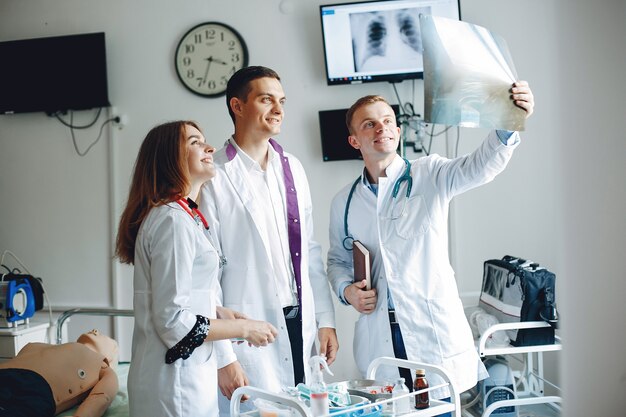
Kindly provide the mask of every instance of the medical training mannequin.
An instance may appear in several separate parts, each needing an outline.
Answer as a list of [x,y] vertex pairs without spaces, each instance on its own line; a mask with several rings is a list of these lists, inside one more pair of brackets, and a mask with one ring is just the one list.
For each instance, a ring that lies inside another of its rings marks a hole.
[[[330,248],[328,254],[328,276],[334,291],[343,304],[351,305],[361,314],[355,326],[354,355],[360,372],[364,374],[370,362],[377,357],[390,356],[428,363],[446,368],[456,383],[459,391],[467,390],[486,377],[487,373],[476,352],[471,331],[462,306],[448,254],[448,206],[453,197],[490,181],[505,168],[520,140],[517,132],[492,131],[477,150],[467,155],[452,159],[433,154],[411,161],[401,158],[396,152],[400,135],[394,112],[385,99],[379,96],[366,96],[356,101],[347,113],[346,120],[350,134],[347,141],[362,154],[365,166],[360,176],[341,190],[333,199],[330,218]],[[365,281],[353,284],[353,258],[351,246],[353,240],[358,240],[369,250],[372,261],[372,290],[364,290]],[[510,88],[512,103],[530,115],[535,101],[526,81],[518,81]],[[379,376],[391,381],[398,376],[398,369],[384,368]],[[448,388],[431,391],[431,397],[439,399],[449,397]],[[441,380],[434,375],[429,380],[431,386],[441,384]],[[410,373],[404,379],[412,386]]]
[[116,252],[122,262],[134,264],[134,328],[131,362],[128,378],[129,408],[131,417],[213,417],[218,415],[217,396],[217,370],[213,344],[214,340],[242,338],[255,347],[271,344],[278,332],[270,323],[248,319],[240,313],[219,307],[219,249],[212,241],[210,226],[195,204],[201,185],[214,176],[213,154],[214,148],[207,144],[197,124],[189,121],[175,121],[156,126],[148,134],[141,145],[135,166],[127,204],[120,221]]
[[[326,355],[329,364],[334,361],[338,347],[334,317],[334,306],[321,255],[321,247],[313,238],[312,202],[304,168],[296,157],[288,153],[272,138],[280,133],[286,99],[278,74],[269,68],[253,66],[238,70],[229,80],[227,86],[227,106],[234,124],[234,134],[215,155],[217,173],[214,179],[204,185],[201,192],[200,207],[216,226],[218,238],[226,260],[221,280],[224,306],[272,323],[280,331],[276,343],[265,349],[253,350],[243,345],[229,345],[220,350],[219,360],[220,412],[227,416],[228,399],[237,387],[248,384],[275,392],[303,381],[315,339],[319,338],[320,354]],[[247,411],[247,405],[242,405],[242,410]]]
[[96,329],[80,336],[75,343],[68,343],[57,345],[42,343],[28,343],[13,359],[0,363],[0,417],[43,417],[54,416],[81,403],[74,415],[75,417],[98,417],[103,415],[113,400],[118,388],[118,379],[114,369],[117,365],[118,347],[116,341],[99,333]]

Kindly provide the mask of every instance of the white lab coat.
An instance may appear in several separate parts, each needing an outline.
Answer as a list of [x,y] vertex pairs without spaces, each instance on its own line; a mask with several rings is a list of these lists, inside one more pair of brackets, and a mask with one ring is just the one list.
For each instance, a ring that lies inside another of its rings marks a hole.
[[[218,349],[218,369],[237,359],[248,376],[250,385],[279,393],[283,386],[294,386],[292,356],[287,329],[272,269],[269,244],[263,238],[258,226],[263,222],[263,210],[267,210],[256,202],[248,180],[248,170],[238,153],[230,162],[225,151],[227,144],[214,154],[214,159],[217,169],[216,176],[201,189],[200,210],[206,214],[212,229],[218,239],[227,263],[223,269],[220,282],[223,294],[223,305],[244,313],[252,319],[268,321],[276,327],[279,333],[275,342],[266,347],[254,348],[245,343],[232,345],[220,343]],[[285,153],[289,161],[296,187],[301,224],[301,252],[303,355],[305,374],[308,375],[308,360],[314,347],[318,327],[335,327],[333,303],[321,256],[321,247],[313,238],[312,206],[309,187],[304,170],[300,162],[292,155]],[[284,202],[285,193],[279,154],[269,145],[269,151],[272,155],[267,169],[278,169],[278,182]],[[219,393],[220,414],[228,415],[228,400]],[[248,409],[245,403],[241,410]]]
[[142,223],[136,240],[134,278],[134,329],[131,364],[128,379],[130,417],[217,417],[217,369],[212,342],[205,342],[186,359],[181,358],[170,364],[165,363],[166,352],[188,334],[196,324],[196,314],[211,318],[216,318],[216,303],[219,291],[218,278],[218,256],[201,228],[176,202],[153,208]]
[[[391,195],[396,180],[405,173],[405,163],[398,155],[386,170],[387,177],[379,179],[378,199],[361,181],[357,186],[350,205],[348,223],[349,233],[367,247],[373,256],[372,277],[378,296],[375,312],[368,315],[361,314],[355,326],[354,355],[359,370],[364,375],[370,362],[377,357],[394,355],[388,315],[387,289],[389,285],[406,349],[408,359],[424,362],[444,367],[452,376],[461,391],[468,389],[488,375],[477,354],[469,325],[465,316],[448,255],[448,213],[450,200],[456,195],[490,181],[506,167],[515,146],[504,146],[493,131],[476,151],[466,156],[450,160],[436,155],[421,158],[411,162],[412,190],[409,199],[405,198],[406,182],[402,183],[395,202]],[[330,222],[330,249],[328,255],[328,277],[336,293],[343,282],[352,281],[352,252],[344,249],[344,212],[351,183],[337,194],[332,203]],[[381,368],[381,377],[392,381],[399,376],[396,368]],[[432,398],[447,398],[449,393],[447,388],[431,392]],[[429,380],[431,387],[443,381],[433,375]],[[398,218],[405,200],[407,204],[403,215]]]

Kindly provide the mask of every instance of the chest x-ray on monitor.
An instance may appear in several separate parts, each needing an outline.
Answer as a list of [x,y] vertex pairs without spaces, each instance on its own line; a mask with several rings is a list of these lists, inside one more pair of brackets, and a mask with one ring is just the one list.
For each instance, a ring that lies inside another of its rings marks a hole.
[[423,78],[422,44],[419,23],[419,14],[430,14],[459,20],[460,16],[459,0],[389,0],[379,1],[363,0],[334,4],[320,5],[320,12],[327,80],[328,85],[377,82],[399,82],[403,80]]
[[422,67],[422,44],[419,26],[419,14],[431,14],[431,7],[413,7],[400,9],[353,13],[349,14],[354,57],[354,68],[356,72],[395,70],[399,68],[409,69]]
[[515,106],[510,98],[510,87],[518,79],[506,42],[499,36],[482,27],[464,22],[428,15],[420,15],[420,22],[424,61],[425,120],[430,123],[520,131],[524,129],[525,111]]

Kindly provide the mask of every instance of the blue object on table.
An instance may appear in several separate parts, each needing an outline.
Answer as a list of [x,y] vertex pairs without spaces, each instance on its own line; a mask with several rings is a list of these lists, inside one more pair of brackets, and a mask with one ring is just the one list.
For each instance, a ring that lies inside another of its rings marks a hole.
[[10,327],[20,321],[33,317],[35,310],[35,301],[33,291],[29,282],[25,279],[5,281],[0,282],[0,306],[2,306],[0,313],[0,327]]
[[351,405],[342,407],[330,407],[330,413],[335,417],[380,417],[382,410],[382,406],[380,405],[372,404],[371,407],[366,408],[362,409],[354,410],[355,407],[364,405],[369,403],[369,400],[367,398],[351,395]]

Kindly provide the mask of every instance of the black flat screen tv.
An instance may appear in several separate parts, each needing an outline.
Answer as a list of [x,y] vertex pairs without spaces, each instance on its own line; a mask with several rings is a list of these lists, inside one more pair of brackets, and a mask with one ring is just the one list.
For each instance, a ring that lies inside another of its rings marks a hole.
[[320,11],[326,70],[327,84],[332,85],[384,81],[397,82],[407,79],[423,78],[423,65],[421,36],[419,26],[419,14],[425,14],[441,16],[453,19],[460,19],[460,0],[386,0],[320,5]]
[[82,110],[109,106],[106,60],[105,37],[104,32],[0,42],[0,114],[32,112],[44,112],[51,113],[70,110]]
[[[362,159],[360,151],[352,147],[348,142],[349,132],[345,122],[346,118],[347,109],[337,109],[335,110],[325,110],[319,111],[319,119],[323,160],[328,161],[353,160]],[[397,117],[399,112],[399,105],[391,105]]]

